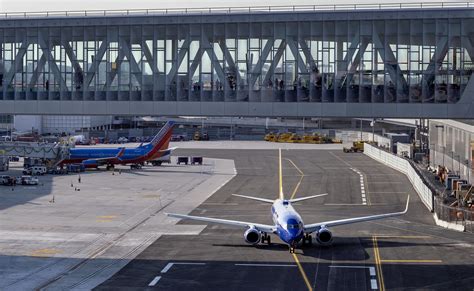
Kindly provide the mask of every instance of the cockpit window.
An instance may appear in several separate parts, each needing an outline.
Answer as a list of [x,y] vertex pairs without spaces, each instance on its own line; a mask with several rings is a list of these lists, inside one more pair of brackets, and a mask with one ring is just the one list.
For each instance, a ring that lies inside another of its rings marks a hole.
[[296,219],[292,218],[290,219],[288,219],[287,224],[288,229],[298,229],[300,228],[300,224]]
[[299,224],[288,224],[288,229],[299,229]]

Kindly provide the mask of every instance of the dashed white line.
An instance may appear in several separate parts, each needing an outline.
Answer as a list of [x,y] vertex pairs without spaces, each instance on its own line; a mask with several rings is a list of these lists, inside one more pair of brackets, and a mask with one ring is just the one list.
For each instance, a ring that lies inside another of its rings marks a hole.
[[369,267],[370,276],[375,276],[376,275],[375,268],[376,267]]
[[159,281],[161,278],[161,276],[157,276],[147,285],[151,287],[152,287],[156,285]]
[[165,273],[170,270],[170,268],[174,265],[205,265],[205,263],[177,263],[171,262],[167,264],[161,271],[161,273]]
[[378,288],[377,280],[375,279],[371,279],[371,289],[373,290],[377,290]]
[[358,170],[354,168],[349,168],[360,176],[360,182],[361,194],[363,205],[367,205],[367,200],[365,188],[365,184],[363,174]]
[[161,271],[161,273],[165,273],[175,264],[173,263],[168,263]]

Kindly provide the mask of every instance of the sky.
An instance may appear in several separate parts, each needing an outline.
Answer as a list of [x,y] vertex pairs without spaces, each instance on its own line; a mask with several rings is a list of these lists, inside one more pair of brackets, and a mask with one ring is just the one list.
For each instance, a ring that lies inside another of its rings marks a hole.
[[[217,7],[234,7],[265,6],[270,5],[274,6],[281,5],[285,6],[292,5],[316,5],[339,4],[372,3],[392,3],[447,2],[460,2],[460,0],[390,0],[386,1],[382,0],[331,0],[327,1],[313,0],[262,0],[258,1],[252,0],[241,0],[237,1],[223,0],[218,1],[214,0],[175,0],[171,1],[167,0],[0,0],[0,12],[16,12],[39,11],[59,11],[90,10],[136,9],[173,8],[186,8]],[[464,0],[464,4],[473,0]]]

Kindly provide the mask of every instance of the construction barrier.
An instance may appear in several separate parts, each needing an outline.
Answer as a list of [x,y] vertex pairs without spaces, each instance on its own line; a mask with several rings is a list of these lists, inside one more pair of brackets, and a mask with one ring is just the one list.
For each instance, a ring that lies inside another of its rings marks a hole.
[[411,164],[407,160],[373,146],[369,144],[365,143],[364,146],[364,154],[365,154],[373,159],[378,161],[405,174],[410,181],[422,201],[429,210],[432,211],[434,210],[433,205],[433,200],[434,198],[433,193],[429,187],[425,184]]

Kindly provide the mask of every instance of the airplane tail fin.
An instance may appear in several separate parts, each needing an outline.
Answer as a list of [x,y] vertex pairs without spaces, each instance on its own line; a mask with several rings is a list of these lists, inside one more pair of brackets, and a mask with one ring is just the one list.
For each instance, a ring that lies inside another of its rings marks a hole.
[[291,203],[299,202],[311,199],[320,197],[328,195],[328,193],[323,193],[325,194],[321,194],[309,196],[305,197],[297,198],[289,200],[290,204]]
[[279,198],[283,200],[284,198],[282,182],[282,162],[281,153],[281,149],[279,149]]
[[157,157],[154,156],[161,155],[161,152],[167,149],[169,145],[169,143],[171,139],[173,129],[175,122],[173,121],[168,121],[161,129],[158,133],[152,140],[151,142],[144,146],[145,147],[147,151],[146,155],[147,159],[152,159]]
[[234,196],[240,197],[244,198],[258,201],[268,203],[272,203],[270,204],[274,203],[274,200],[262,198],[249,196],[242,195],[236,194],[231,194]]

